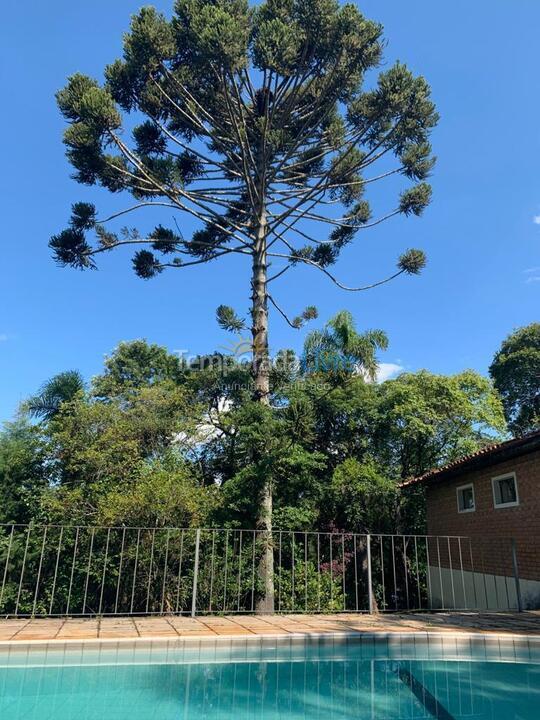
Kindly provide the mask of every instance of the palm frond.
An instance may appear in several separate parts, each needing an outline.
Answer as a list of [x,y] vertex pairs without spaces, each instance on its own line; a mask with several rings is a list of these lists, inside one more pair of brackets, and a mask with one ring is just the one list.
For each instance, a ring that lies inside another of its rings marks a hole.
[[59,373],[43,384],[38,393],[30,398],[23,404],[23,408],[28,415],[42,421],[49,421],[58,413],[62,404],[74,399],[77,394],[83,391],[85,386],[83,377],[78,371],[72,370]]

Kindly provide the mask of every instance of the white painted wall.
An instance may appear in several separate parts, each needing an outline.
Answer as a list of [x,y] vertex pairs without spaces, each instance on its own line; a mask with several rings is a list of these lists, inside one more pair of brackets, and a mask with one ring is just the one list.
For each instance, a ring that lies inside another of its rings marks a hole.
[[[518,609],[516,586],[514,577],[495,575],[469,571],[453,570],[436,566],[430,566],[428,587],[432,609],[466,609],[497,610]],[[540,581],[520,579],[520,587],[523,609],[540,609]]]

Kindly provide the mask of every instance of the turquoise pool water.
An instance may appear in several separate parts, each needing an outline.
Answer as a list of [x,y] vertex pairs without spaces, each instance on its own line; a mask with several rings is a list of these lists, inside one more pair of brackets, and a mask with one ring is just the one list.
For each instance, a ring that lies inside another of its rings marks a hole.
[[128,658],[108,658],[105,652],[80,662],[68,653],[36,660],[13,654],[0,660],[0,719],[5,720],[361,720],[393,720],[418,718],[448,720],[537,720],[540,716],[540,663],[378,658],[376,648],[369,657],[353,648],[327,651],[323,653],[306,650],[303,657],[266,659],[260,656],[223,661],[215,656],[193,658],[153,657],[146,663],[134,653]]

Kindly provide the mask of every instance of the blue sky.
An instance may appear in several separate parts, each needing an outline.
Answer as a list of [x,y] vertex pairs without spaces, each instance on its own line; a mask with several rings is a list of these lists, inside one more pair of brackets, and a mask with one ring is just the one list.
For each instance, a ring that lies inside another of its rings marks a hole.
[[[484,373],[502,339],[514,328],[539,319],[540,275],[540,47],[540,3],[536,0],[407,0],[367,0],[358,4],[365,14],[385,25],[387,65],[399,59],[428,78],[442,120],[431,138],[438,160],[432,180],[435,199],[422,218],[391,220],[346,249],[336,267],[344,282],[363,283],[386,275],[402,250],[412,246],[425,248],[430,263],[420,278],[404,278],[369,293],[345,294],[308,269],[289,273],[275,290],[280,302],[295,313],[309,303],[317,304],[322,321],[344,306],[352,311],[360,328],[380,327],[389,334],[390,346],[381,361],[411,370],[423,368],[447,374],[471,367]],[[74,183],[60,142],[64,123],[55,106],[54,93],[75,70],[99,77],[105,65],[121,54],[121,34],[127,29],[129,16],[141,6],[140,0],[49,0],[8,1],[4,3],[0,45],[4,107],[0,117],[3,167],[0,176],[2,262],[0,269],[0,419],[10,418],[20,401],[56,372],[77,367],[87,378],[99,371],[104,357],[119,341],[143,337],[172,349],[206,352],[231,341],[214,323],[215,307],[222,302],[246,312],[249,269],[243,258],[167,273],[148,283],[133,276],[128,255],[113,253],[101,262],[99,273],[56,268],[47,247],[48,237],[65,226],[72,201],[93,199],[104,213],[120,206],[121,199]],[[271,347],[299,347],[305,331],[295,332],[273,316]],[[168,13],[173,2],[159,0],[155,5]],[[155,214],[154,223],[171,219]]]

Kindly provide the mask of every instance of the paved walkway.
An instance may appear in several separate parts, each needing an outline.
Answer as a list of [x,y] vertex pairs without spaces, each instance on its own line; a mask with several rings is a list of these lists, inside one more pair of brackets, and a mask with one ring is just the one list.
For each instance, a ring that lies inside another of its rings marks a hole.
[[540,611],[520,613],[466,613],[454,612],[430,614],[370,615],[343,614],[335,615],[292,615],[258,616],[253,615],[184,617],[170,616],[162,617],[83,619],[10,619],[0,620],[0,641],[8,641],[88,639],[102,639],[219,636],[269,635],[297,633],[312,634],[316,633],[357,632],[450,632],[454,631],[511,633],[540,635]]

